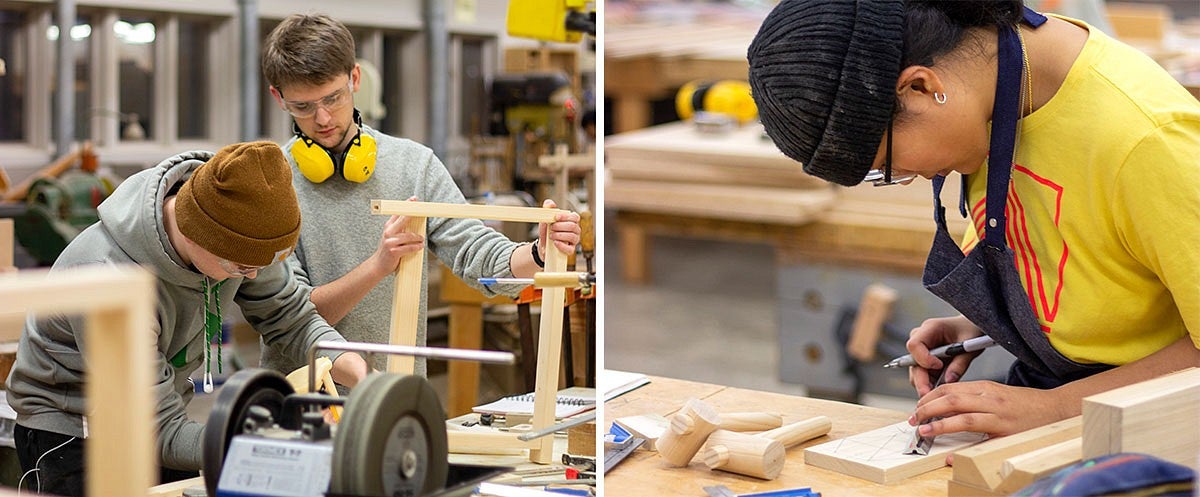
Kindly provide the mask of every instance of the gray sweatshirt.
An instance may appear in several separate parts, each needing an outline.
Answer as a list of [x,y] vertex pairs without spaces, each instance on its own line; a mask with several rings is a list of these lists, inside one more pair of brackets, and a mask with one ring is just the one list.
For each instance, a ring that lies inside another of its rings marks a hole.
[[[377,141],[376,167],[372,177],[364,183],[353,183],[336,174],[322,183],[312,183],[293,168],[293,178],[304,221],[298,246],[289,263],[301,281],[317,287],[340,278],[368,258],[377,249],[387,216],[370,214],[370,201],[375,199],[404,201],[413,196],[424,202],[465,203],[464,196],[444,166],[429,148],[410,140],[388,136],[364,125],[363,130]],[[485,289],[476,283],[479,277],[511,277],[510,258],[517,244],[476,219],[427,218],[426,247],[463,280],[492,297],[497,289],[514,295],[522,290],[520,285],[506,285]],[[394,276],[388,276],[372,289],[336,327],[349,341],[383,343],[389,342]],[[291,371],[302,364],[277,347],[265,347],[261,364],[282,371]],[[417,345],[426,345],[427,276],[423,270],[418,323]],[[386,356],[377,355],[372,366],[379,371],[386,368]],[[295,160],[290,151],[295,138],[281,146],[295,169]],[[417,359],[415,373],[425,376],[425,360]]]
[[[201,466],[203,424],[188,420],[184,407],[193,397],[194,388],[188,377],[205,362],[203,274],[185,265],[168,240],[162,217],[163,203],[197,168],[213,156],[212,152],[197,151],[180,154],[128,178],[99,207],[100,221],[81,232],[56,260],[51,272],[89,264],[138,264],[157,275],[157,295],[155,329],[157,349],[153,375],[160,464],[167,468],[197,471]],[[8,379],[8,398],[22,426],[73,436],[86,436],[86,414],[97,406],[85,404],[83,388],[86,368],[82,353],[86,342],[80,317],[46,316],[39,320],[31,316],[26,323],[13,369]],[[310,345],[320,340],[343,340],[318,314],[308,298],[312,288],[299,283],[283,262],[261,269],[255,279],[236,278],[225,281],[218,293],[223,310],[237,304],[248,322],[272,345],[291,357],[302,358]],[[211,368],[214,375],[219,371],[214,350]]]

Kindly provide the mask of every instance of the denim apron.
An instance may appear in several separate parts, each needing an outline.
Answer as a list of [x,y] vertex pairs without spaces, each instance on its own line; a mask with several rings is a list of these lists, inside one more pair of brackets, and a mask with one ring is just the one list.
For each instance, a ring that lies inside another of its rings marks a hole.
[[[947,230],[945,211],[940,199],[945,177],[938,176],[932,179],[937,229],[923,275],[923,283],[928,290],[952,306],[1017,358],[1009,372],[1007,384],[1048,389],[1109,369],[1110,365],[1077,363],[1063,356],[1050,344],[1033,310],[1016,268],[1013,251],[1007,245],[1005,235],[1006,222],[1005,213],[1020,106],[1022,71],[1022,47],[1015,29],[1000,29],[998,35],[998,70],[988,162],[985,236],[969,255],[964,255]],[[1023,20],[1036,28],[1046,21],[1045,17],[1027,8]],[[963,182],[964,216],[966,178]]]

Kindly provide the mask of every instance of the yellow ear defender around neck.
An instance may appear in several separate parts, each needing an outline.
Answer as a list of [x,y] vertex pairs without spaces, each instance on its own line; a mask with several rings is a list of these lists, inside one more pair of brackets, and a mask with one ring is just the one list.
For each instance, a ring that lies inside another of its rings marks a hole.
[[304,134],[297,124],[293,121],[293,131],[297,138],[290,149],[299,170],[304,177],[314,183],[321,183],[331,177],[335,172],[340,171],[343,178],[349,181],[359,183],[367,181],[374,171],[377,153],[376,140],[371,136],[363,132],[360,114],[356,108],[354,114],[357,131],[354,137],[347,146],[345,151],[339,154],[322,146]]

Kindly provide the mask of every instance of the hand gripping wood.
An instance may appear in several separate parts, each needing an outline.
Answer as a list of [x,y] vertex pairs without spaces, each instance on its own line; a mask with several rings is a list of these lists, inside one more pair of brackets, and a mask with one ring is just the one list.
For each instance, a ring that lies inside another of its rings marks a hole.
[[769,480],[775,479],[781,473],[785,461],[787,448],[826,434],[831,430],[831,420],[825,416],[819,416],[795,423],[755,435],[751,435],[724,430],[718,430],[710,435],[703,456],[706,465],[711,469],[717,469]]

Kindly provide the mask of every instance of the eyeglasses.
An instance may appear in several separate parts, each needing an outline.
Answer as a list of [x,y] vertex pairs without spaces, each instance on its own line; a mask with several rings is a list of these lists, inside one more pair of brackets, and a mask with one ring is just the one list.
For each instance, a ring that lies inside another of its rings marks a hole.
[[246,277],[264,268],[266,266],[248,266],[235,263],[218,257],[217,260],[221,269],[229,274],[240,277]]
[[869,170],[862,183],[870,183],[876,187],[887,186],[905,183],[915,178],[917,174],[912,174],[899,177],[893,179],[892,172],[892,160],[893,120],[889,120],[887,131],[887,139],[885,147],[885,160],[882,168]]
[[323,108],[330,112],[338,110],[342,108],[352,100],[351,96],[351,83],[348,82],[347,87],[338,90],[317,100],[301,102],[297,102],[282,100],[282,105],[285,111],[297,118],[309,118],[315,115],[319,108]]

